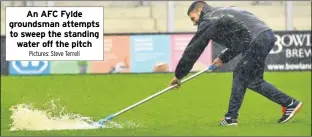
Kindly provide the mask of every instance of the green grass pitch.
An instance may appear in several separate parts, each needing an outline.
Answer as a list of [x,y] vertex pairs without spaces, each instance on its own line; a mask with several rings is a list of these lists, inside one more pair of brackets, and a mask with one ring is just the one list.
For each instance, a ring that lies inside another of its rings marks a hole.
[[65,75],[43,76],[1,76],[1,129],[2,135],[109,135],[209,135],[231,135],[229,136],[244,135],[280,135],[311,135],[311,72],[266,72],[265,79],[286,93],[304,102],[304,105],[298,114],[287,124],[276,124],[282,113],[280,106],[272,102],[260,95],[252,91],[248,90],[240,112],[238,127],[221,127],[218,125],[221,119],[227,110],[231,87],[232,73],[210,73],[204,74],[186,83],[178,90],[173,90],[157,97],[115,118],[114,121],[119,122],[129,120],[144,126],[139,128],[109,129],[85,130],[59,131],[18,131],[14,132],[8,131],[11,121],[9,108],[13,105],[29,102],[40,108],[44,102],[54,99],[59,98],[61,103],[66,106],[67,111],[77,113],[97,119],[102,118],[118,111],[165,88],[174,74],[159,74],[93,75]]

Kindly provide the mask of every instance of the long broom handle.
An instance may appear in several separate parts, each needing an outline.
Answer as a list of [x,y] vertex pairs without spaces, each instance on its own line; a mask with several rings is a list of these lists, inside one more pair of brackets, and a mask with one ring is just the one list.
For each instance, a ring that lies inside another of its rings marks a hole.
[[[153,98],[159,95],[168,91],[177,86],[177,84],[176,84],[174,85],[173,85],[162,90],[146,98],[120,111],[104,119],[100,120],[100,122],[98,123],[102,124],[107,121],[112,119],[117,116],[135,107]],[[181,83],[187,82],[187,81],[192,79],[203,73],[207,71],[211,71],[212,70],[217,66],[213,65],[205,69],[196,73],[189,77],[182,80]]]

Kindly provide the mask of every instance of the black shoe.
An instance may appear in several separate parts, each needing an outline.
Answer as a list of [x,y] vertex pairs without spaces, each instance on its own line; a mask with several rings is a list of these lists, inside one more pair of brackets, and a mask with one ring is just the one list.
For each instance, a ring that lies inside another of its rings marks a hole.
[[238,124],[238,123],[237,119],[233,119],[230,117],[226,117],[223,119],[222,120],[220,124],[220,126],[237,126]]
[[294,101],[294,99],[291,104],[285,107],[282,107],[283,113],[282,117],[278,120],[278,123],[285,123],[289,121],[299,110],[302,107],[303,103],[298,101]]

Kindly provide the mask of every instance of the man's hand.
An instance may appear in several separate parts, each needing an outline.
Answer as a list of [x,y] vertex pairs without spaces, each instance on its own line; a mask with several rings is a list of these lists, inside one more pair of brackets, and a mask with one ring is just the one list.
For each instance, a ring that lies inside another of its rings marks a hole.
[[215,64],[217,68],[224,66],[223,65],[223,64],[222,60],[218,57],[211,63],[214,64]]
[[179,88],[181,86],[181,82],[178,78],[174,77],[170,82],[168,87],[172,86],[177,84],[176,88]]

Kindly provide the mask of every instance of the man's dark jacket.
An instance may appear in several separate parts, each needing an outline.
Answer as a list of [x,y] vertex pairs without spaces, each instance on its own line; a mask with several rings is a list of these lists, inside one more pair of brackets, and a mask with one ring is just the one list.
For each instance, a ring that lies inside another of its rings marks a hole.
[[208,44],[210,40],[211,40],[227,48],[219,54],[219,57],[225,64],[239,54],[245,51],[250,47],[250,43],[262,32],[270,29],[265,23],[252,14],[248,12],[234,7],[222,8],[216,8],[208,6],[205,6],[200,16],[198,24],[198,28],[196,33],[187,46],[176,68],[175,72],[175,76],[179,79],[181,79],[187,75]]

